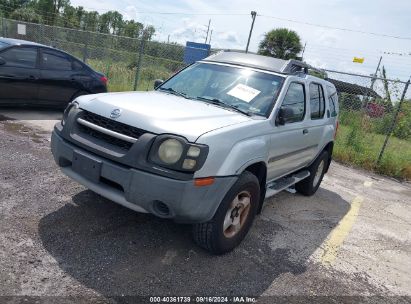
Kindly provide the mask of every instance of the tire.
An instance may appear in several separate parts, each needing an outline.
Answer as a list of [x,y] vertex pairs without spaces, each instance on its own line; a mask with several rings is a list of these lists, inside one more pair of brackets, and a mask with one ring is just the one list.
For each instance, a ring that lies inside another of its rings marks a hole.
[[[260,189],[259,182],[256,176],[249,172],[243,172],[237,181],[226,194],[214,216],[209,222],[196,224],[193,227],[193,239],[199,246],[214,254],[223,254],[231,251],[240,244],[248,232],[254,220],[258,206],[260,194]],[[224,230],[225,221],[227,228]]]
[[[322,151],[315,161],[307,168],[310,172],[310,176],[294,185],[296,190],[296,191],[306,196],[310,196],[314,194],[318,189],[320,185],[326,170],[329,156],[327,151]],[[317,171],[318,173],[320,175],[317,175]]]

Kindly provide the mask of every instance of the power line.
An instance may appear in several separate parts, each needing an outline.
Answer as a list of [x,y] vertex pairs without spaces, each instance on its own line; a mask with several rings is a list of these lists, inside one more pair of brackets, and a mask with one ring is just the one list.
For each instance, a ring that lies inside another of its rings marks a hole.
[[284,21],[300,24],[330,29],[343,31],[352,32],[371,35],[377,36],[404,40],[411,40],[411,37],[407,37],[391,35],[379,33],[363,31],[359,30],[344,28],[318,24],[307,22],[290,19],[282,18],[273,16],[265,15],[257,15],[259,16]]

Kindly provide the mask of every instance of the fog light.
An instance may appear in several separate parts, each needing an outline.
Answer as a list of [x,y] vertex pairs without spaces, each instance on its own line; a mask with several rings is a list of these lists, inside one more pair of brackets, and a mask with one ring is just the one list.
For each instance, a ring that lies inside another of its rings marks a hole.
[[192,146],[188,149],[187,156],[196,158],[197,157],[200,155],[200,148]]
[[196,164],[196,161],[192,159],[185,159],[183,163],[183,169],[185,169],[189,170],[194,168]]

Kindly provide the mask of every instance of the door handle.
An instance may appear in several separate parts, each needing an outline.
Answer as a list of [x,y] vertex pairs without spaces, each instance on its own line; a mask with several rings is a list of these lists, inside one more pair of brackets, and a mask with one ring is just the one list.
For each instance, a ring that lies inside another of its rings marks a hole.
[[32,75],[31,75],[27,78],[31,80],[35,80],[38,78]]
[[304,129],[303,132],[303,134],[308,134],[309,130],[308,132],[308,129]]

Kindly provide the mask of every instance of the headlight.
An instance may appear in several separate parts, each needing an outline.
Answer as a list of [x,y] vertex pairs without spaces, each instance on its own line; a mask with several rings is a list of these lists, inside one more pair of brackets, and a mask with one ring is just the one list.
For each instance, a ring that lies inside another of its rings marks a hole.
[[149,161],[168,169],[179,171],[193,172],[199,170],[204,163],[208,153],[208,146],[190,143],[185,139],[181,137],[169,135],[159,135],[155,140],[149,152]]
[[74,102],[69,103],[65,109],[63,113],[62,121],[61,123],[64,127],[64,125],[69,114],[72,109],[75,108],[77,109],[79,106],[79,104],[78,103],[74,101]]
[[158,155],[161,161],[167,164],[175,164],[181,158],[183,151],[183,146],[178,140],[174,139],[168,139],[164,141],[163,141],[159,147],[158,151]]

